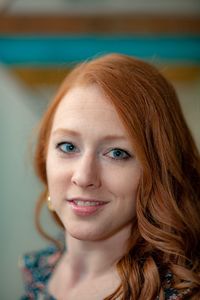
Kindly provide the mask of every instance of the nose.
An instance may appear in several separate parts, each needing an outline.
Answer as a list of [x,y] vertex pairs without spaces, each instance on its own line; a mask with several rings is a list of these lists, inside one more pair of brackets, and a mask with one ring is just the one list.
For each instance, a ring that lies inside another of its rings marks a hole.
[[83,155],[76,161],[73,172],[72,177],[72,183],[82,188],[97,188],[101,186],[100,173],[99,167],[96,159],[93,155],[88,153],[88,154]]

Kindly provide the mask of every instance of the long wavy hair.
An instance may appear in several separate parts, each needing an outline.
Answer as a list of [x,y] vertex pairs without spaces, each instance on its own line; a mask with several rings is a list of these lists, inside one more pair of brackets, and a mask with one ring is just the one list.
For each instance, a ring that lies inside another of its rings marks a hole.
[[[159,72],[156,68],[145,62],[128,56],[117,54],[110,54],[81,64],[74,68],[62,84],[55,98],[50,105],[41,121],[35,154],[35,167],[37,174],[44,185],[44,189],[37,202],[35,219],[37,228],[44,237],[57,243],[54,239],[43,230],[40,224],[40,211],[47,198],[48,188],[46,169],[46,160],[49,138],[55,113],[58,106],[64,95],[74,86],[96,84],[102,89],[108,99],[114,106],[129,135],[130,139],[134,144],[135,153],[142,166],[142,175],[139,185],[136,203],[136,217],[133,221],[132,232],[127,245],[127,251],[117,264],[117,269],[121,279],[121,284],[113,294],[104,299],[109,300],[114,299],[153,300],[157,297],[164,300],[164,291],[162,285],[162,276],[169,269],[173,274],[175,288],[179,290],[191,288],[197,292],[190,299],[200,299],[199,287],[200,283],[200,241],[200,156],[191,134],[184,119],[174,88]],[[51,212],[52,217],[62,227],[61,223],[55,212]]]

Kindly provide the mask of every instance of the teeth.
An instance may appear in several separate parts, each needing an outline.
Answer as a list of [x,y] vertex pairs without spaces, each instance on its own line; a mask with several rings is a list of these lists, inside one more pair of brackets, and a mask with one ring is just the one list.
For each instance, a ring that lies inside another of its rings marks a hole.
[[100,202],[87,201],[75,200],[74,199],[74,203],[78,206],[96,206],[100,204]]

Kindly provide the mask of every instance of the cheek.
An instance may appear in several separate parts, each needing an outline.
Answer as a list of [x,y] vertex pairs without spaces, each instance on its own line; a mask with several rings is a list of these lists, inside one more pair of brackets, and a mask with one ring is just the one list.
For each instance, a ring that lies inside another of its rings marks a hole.
[[136,165],[137,166],[124,168],[122,169],[120,168],[119,170],[113,169],[108,170],[103,174],[105,174],[104,179],[104,184],[107,185],[108,189],[114,193],[117,196],[124,198],[128,198],[132,199],[135,198],[137,191],[141,174],[140,167]]
[[70,180],[70,170],[63,164],[59,164],[56,159],[56,158],[49,157],[49,159],[47,156],[47,163],[46,167],[47,173],[47,177],[49,192],[53,200],[54,196],[56,198],[62,197],[64,192],[66,191],[66,187]]

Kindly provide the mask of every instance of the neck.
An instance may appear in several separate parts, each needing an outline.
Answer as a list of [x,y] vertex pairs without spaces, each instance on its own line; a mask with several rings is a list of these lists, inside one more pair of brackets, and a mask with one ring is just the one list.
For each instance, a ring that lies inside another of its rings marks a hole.
[[128,239],[130,235],[131,225],[128,225],[119,232],[104,240],[96,241],[87,241],[79,240],[67,234],[66,235],[67,254],[66,255],[67,264],[70,272],[74,278],[81,277],[95,277],[100,276],[108,272],[116,271],[116,264],[119,260],[125,253]]

